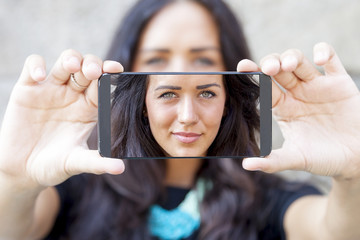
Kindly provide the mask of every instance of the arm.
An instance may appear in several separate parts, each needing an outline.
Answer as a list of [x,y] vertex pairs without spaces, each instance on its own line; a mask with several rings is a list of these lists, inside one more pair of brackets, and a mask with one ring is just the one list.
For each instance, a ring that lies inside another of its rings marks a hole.
[[[359,206],[360,199],[360,112],[354,109],[360,109],[360,94],[355,84],[345,70],[332,47],[324,43],[319,43],[314,48],[314,62],[324,68],[324,74],[318,71],[303,55],[299,50],[289,50],[281,54],[273,54],[264,58],[261,63],[261,70],[272,77],[287,91],[283,91],[273,82],[273,112],[283,134],[285,140],[282,148],[275,150],[266,158],[253,158],[244,160],[243,165],[245,169],[252,170],[259,169],[266,172],[275,172],[287,169],[307,171],[315,174],[333,177],[333,186],[329,195],[325,197],[305,197],[294,202],[287,211],[285,218],[285,228],[289,239],[360,239],[360,229],[358,225],[360,218]],[[238,70],[242,71],[251,67],[255,70],[255,63],[244,61],[239,63]]]
[[[69,49],[62,54],[47,77],[45,71],[45,62],[40,56],[34,55],[27,59],[22,73],[11,95],[4,119],[0,134],[0,239],[32,239],[45,234],[49,231],[58,211],[59,203],[57,194],[51,186],[55,186],[70,177],[83,172],[97,174],[107,173],[118,174],[122,172],[124,168],[122,161],[113,159],[101,158],[97,151],[88,150],[86,141],[97,121],[97,84],[94,80],[100,77],[102,72],[122,72],[122,67],[119,63],[111,62],[103,62],[95,56],[89,55],[83,57],[79,53]],[[79,87],[70,80],[70,73],[75,73],[78,83],[87,87]]]
[[311,196],[302,198],[293,203],[289,208],[285,216],[284,225],[286,231],[287,239],[291,239],[295,240],[299,239],[310,239],[347,240],[359,239],[360,233],[359,227],[360,213],[359,207],[360,191],[360,186],[359,181],[340,181],[334,180],[330,195],[321,197],[317,196]]
[[44,237],[48,234],[52,227],[58,213],[59,207],[59,199],[56,191],[54,188],[50,187],[40,192],[32,189],[30,190],[25,190],[15,189],[13,183],[9,184],[6,184],[4,179],[2,179],[0,189],[2,193],[0,209],[1,207],[0,229],[1,235],[1,239],[39,239]]

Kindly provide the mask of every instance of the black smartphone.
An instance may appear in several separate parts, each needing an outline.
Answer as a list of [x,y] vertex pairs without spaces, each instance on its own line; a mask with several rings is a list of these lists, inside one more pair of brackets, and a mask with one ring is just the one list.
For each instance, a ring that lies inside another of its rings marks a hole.
[[259,72],[246,73],[232,72],[125,72],[121,73],[102,74],[98,82],[98,148],[101,156],[124,159],[141,158],[161,159],[166,158],[236,158],[265,156],[270,153],[272,142],[271,89],[271,77]]

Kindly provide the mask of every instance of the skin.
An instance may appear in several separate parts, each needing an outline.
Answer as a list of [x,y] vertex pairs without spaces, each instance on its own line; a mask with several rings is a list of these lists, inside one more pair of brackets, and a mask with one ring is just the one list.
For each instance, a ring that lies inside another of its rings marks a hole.
[[224,65],[220,48],[220,41],[217,26],[209,12],[201,6],[191,1],[179,1],[165,7],[156,14],[147,25],[142,33],[134,62],[134,66],[133,71],[166,71],[170,72],[183,71],[220,71],[224,70]]
[[[219,36],[217,26],[209,12],[203,7],[191,1],[179,1],[165,7],[152,18],[145,28],[141,36],[137,53],[134,62],[134,71],[144,72],[161,71],[173,72],[220,71],[224,71],[224,65],[221,52]],[[190,187],[193,183],[194,176],[201,164],[201,159],[186,159],[181,160],[168,159],[165,183],[167,185],[183,187]],[[183,152],[173,153],[177,156],[184,155],[200,156],[205,154],[207,148],[205,146],[201,153]],[[173,155],[171,151],[166,148],[165,150],[169,155]],[[149,110],[149,117],[153,116]],[[150,80],[150,88],[153,84]],[[180,129],[185,130],[182,126]],[[166,37],[163,36],[166,32]]]
[[226,97],[222,77],[218,75],[213,76],[194,75],[190,76],[151,76],[146,96],[146,108],[151,130],[155,139],[163,149],[166,155],[174,157],[203,157],[207,155],[207,150],[215,138],[218,132],[223,114]]
[[[64,51],[47,75],[43,57],[34,54],[26,60],[22,73],[11,95],[0,134],[0,236],[4,239],[39,239],[50,230],[59,210],[59,198],[53,186],[76,174],[84,172],[98,174],[106,173],[119,175],[124,169],[123,161],[116,159],[101,158],[98,153],[87,149],[86,142],[96,121],[97,108],[96,80],[102,72],[119,72],[123,70],[119,63],[111,62],[104,62],[92,55],[83,56],[74,50]],[[314,66],[299,50],[291,49],[281,54],[270,54],[262,60],[259,67],[253,62],[245,59],[238,64],[238,71],[253,71],[260,70],[270,75],[288,91],[284,93],[273,83],[273,111],[283,133],[285,140],[283,147],[273,151],[268,157],[246,159],[243,163],[244,169],[271,172],[286,170],[301,170],[316,174],[333,177],[333,186],[328,196],[303,197],[292,204],[286,212],[284,223],[287,239],[328,239],[333,240],[360,239],[360,210],[359,206],[360,200],[360,112],[355,110],[360,108],[360,93],[345,70],[332,47],[324,42],[314,46],[314,64],[323,67],[325,74],[318,71]],[[79,88],[70,81],[70,73],[74,73],[78,82],[88,88]],[[188,64],[181,64],[186,71],[191,69]],[[173,169],[176,164],[168,168]]]
[[273,82],[273,96],[272,101],[274,117],[278,122],[285,139],[282,148],[273,150],[268,157],[247,159],[243,163],[244,168],[248,170],[261,170],[269,173],[285,170],[301,170],[324,176],[331,176],[333,180],[333,186],[328,196],[318,196],[304,197],[294,202],[289,208],[285,215],[284,225],[288,239],[360,239],[360,231],[358,225],[360,214],[358,206],[360,202],[360,163],[359,156],[360,114],[353,110],[360,106],[360,96],[359,91],[351,78],[347,73],[333,48],[326,43],[319,43],[314,46],[314,63],[324,69],[322,74],[298,49],[290,49],[281,54],[270,54],[262,59],[259,68],[252,62],[248,60],[241,61],[238,65],[238,71],[259,70],[271,76],[288,91],[284,92]]

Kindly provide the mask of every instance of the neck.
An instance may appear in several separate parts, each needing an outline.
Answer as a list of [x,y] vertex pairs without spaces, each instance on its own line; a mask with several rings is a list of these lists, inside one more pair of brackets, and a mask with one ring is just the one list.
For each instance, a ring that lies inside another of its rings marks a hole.
[[203,160],[201,159],[196,158],[192,159],[167,159],[166,162],[166,171],[165,184],[169,186],[188,188],[193,186],[195,176],[200,167]]

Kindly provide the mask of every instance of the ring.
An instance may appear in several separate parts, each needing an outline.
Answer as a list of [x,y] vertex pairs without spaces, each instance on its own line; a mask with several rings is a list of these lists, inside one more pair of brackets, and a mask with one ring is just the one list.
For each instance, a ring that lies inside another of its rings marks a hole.
[[71,80],[74,84],[76,86],[79,88],[80,88],[84,89],[88,87],[86,86],[84,86],[80,84],[76,81],[76,79],[73,72],[72,74],[71,72],[70,80],[71,78]]

